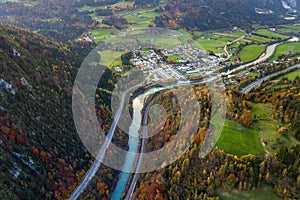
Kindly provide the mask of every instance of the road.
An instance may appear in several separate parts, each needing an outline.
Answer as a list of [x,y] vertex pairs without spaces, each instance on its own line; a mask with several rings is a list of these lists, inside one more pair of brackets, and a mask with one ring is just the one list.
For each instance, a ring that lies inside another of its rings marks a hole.
[[91,180],[95,175],[100,166],[106,152],[111,142],[114,135],[115,130],[122,112],[124,105],[125,98],[128,92],[135,88],[140,87],[145,81],[141,83],[133,86],[125,91],[122,95],[120,103],[117,111],[114,117],[114,119],[109,131],[108,135],[107,133],[106,139],[99,152],[95,160],[90,168],[85,175],[84,179],[82,181],[77,187],[71,195],[69,199],[70,200],[75,200],[79,198],[79,197],[84,191]]
[[[289,67],[285,69],[268,75],[249,84],[245,87],[241,89],[241,92],[246,93],[247,93],[252,89],[257,86],[264,81],[271,77],[280,73],[282,73],[292,69],[300,68],[300,64],[296,64],[296,65]],[[126,195],[125,200],[130,200],[132,196],[137,183],[137,181],[139,177],[139,173],[135,173],[135,174],[132,180],[129,188]],[[146,143],[146,139],[145,139],[148,134],[148,132],[147,128],[143,128],[143,137],[144,139],[142,141],[141,152],[144,152],[145,150]],[[143,122],[143,127],[147,127],[147,119],[149,109],[152,104],[152,102],[150,102],[147,106],[145,110]],[[136,168],[136,172],[138,172],[141,166],[143,158],[141,157],[140,157]]]
[[[136,173],[135,173],[130,185],[129,189],[128,190],[126,195],[125,200],[130,200],[134,191],[134,190],[136,186],[137,181],[139,177],[139,173],[142,163],[143,159],[142,154],[140,154],[140,155],[136,169]],[[148,131],[147,127],[148,115],[149,109],[151,106],[154,100],[154,98],[147,106],[144,113],[143,124],[143,137],[142,141],[141,150],[140,152],[142,153],[145,152],[147,136],[148,136]]]
[[280,42],[278,42],[274,44],[267,46],[267,47],[264,53],[257,59],[251,62],[240,66],[231,70],[226,71],[228,72],[223,72],[222,75],[228,75],[233,74],[239,71],[254,65],[258,64],[267,60],[275,53],[276,49],[277,46],[285,43],[299,41],[299,38],[294,36],[290,39],[286,41]]
[[279,43],[277,43],[267,46],[265,53],[262,54],[259,58],[254,61],[251,62],[247,64],[245,64],[231,70],[226,71],[228,72],[223,72],[222,75],[228,75],[236,73],[238,71],[242,70],[246,68],[260,63],[265,61],[271,57],[275,52],[277,46],[283,43],[281,42]]
[[[109,132],[106,137],[104,144],[98,154],[95,160],[90,168],[87,172],[83,180],[77,187],[71,195],[69,199],[71,200],[75,200],[79,198],[80,194],[82,194],[85,189],[91,180],[95,175],[100,166],[106,152],[111,142],[114,135],[115,130],[124,106],[125,97],[129,91],[133,89],[142,85],[145,81],[141,83],[131,87],[123,93],[121,99],[120,103]],[[256,60],[252,62],[238,67],[234,69],[230,70],[226,73],[221,73],[228,75],[253,65],[255,65],[266,60],[272,56],[275,51],[277,46],[284,42],[279,42],[281,43],[276,43],[267,47],[266,52],[261,57]],[[272,76],[294,68],[299,68],[300,64],[297,64],[281,71],[268,75],[264,77],[253,82],[241,89],[241,92],[248,93],[251,89],[255,87]],[[127,195],[125,199],[130,199],[134,190],[138,177],[139,176],[135,174],[136,178],[134,177]],[[143,140],[142,147],[141,151],[143,151],[145,147],[145,140]],[[137,167],[141,165],[142,158],[140,158]],[[210,77],[209,81],[215,80],[215,77]]]
[[245,94],[249,92],[254,88],[256,87],[264,81],[278,74],[285,72],[289,70],[300,68],[300,64],[296,64],[296,65],[291,66],[287,68],[274,73],[268,75],[262,78],[258,79],[242,88],[240,91]]
[[225,45],[224,50],[224,51],[227,55],[227,59],[226,57],[223,61],[229,60],[231,56],[230,55],[228,51],[227,50],[228,45],[230,45],[237,42],[242,39],[246,37],[245,36],[241,36],[243,37],[238,38],[235,40]]
[[[111,142],[114,135],[115,130],[121,115],[122,111],[124,107],[124,103],[126,95],[132,90],[141,86],[146,82],[151,75],[149,75],[142,83],[135,85],[123,92],[119,106],[117,111],[114,117],[114,119],[109,131],[106,137],[106,139],[99,152],[95,160],[90,168],[85,175],[84,179],[82,181],[77,187],[74,191],[69,198],[69,200],[75,200],[79,198],[79,197],[84,191],[91,180],[95,175],[101,164],[107,150]],[[143,139],[143,143],[145,142]]]

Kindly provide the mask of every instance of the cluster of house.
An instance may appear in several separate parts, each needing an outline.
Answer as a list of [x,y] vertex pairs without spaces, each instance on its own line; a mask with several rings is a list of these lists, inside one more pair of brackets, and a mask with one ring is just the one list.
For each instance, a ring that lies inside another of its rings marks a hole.
[[133,12],[129,14],[132,16],[138,17],[142,17],[144,16],[138,13]]
[[[218,62],[220,61],[218,57],[208,55],[206,51],[196,48],[190,45],[180,45],[168,50],[164,49],[160,51],[162,53],[158,53],[152,49],[147,51],[143,51],[139,47],[139,53],[135,52],[131,61],[133,66],[140,68],[145,74],[155,74],[155,78],[159,79],[163,79],[174,78],[178,80],[186,79],[188,77],[202,75],[211,71],[216,67]],[[166,58],[171,57],[177,58],[176,63],[168,63]]]
[[154,50],[150,50],[150,52],[147,52],[149,53],[142,56],[140,56],[135,53],[134,54],[132,61],[132,65],[136,67],[139,67],[145,69],[150,68],[154,66],[156,65],[154,64],[159,64],[162,60],[162,56],[158,55]]
[[94,36],[91,35],[93,34],[89,31],[88,33],[83,35],[79,38],[78,37],[78,42],[82,42],[83,41],[91,43],[94,42],[92,41],[98,39]]
[[28,90],[31,91],[33,90],[32,84],[31,86],[30,84],[23,76],[20,80],[23,86],[27,87]]
[[6,92],[10,93],[14,95],[16,94],[16,90],[11,86],[13,85],[0,78],[0,88],[6,91]]

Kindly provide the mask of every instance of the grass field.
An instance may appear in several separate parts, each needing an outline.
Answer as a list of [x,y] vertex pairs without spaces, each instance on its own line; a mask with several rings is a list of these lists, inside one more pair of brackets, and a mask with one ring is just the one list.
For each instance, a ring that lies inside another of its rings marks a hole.
[[[127,20],[132,25],[129,25],[129,28],[145,28],[149,26],[155,19],[155,17],[159,16],[162,14],[158,12],[155,12],[155,8],[151,8],[153,9],[141,9],[135,10],[129,13],[128,15],[128,12],[122,12],[117,15],[119,15]],[[132,15],[132,13],[137,14],[141,15],[140,16],[136,16]]]
[[[88,11],[94,11],[98,9],[103,9],[107,7],[107,5],[99,6],[88,6],[84,5],[83,7],[79,8],[78,9],[79,12]],[[113,8],[118,7],[116,6],[129,5],[134,5],[134,2],[129,1],[125,1],[125,0],[124,1],[120,1],[114,4],[110,5],[109,6]]]
[[179,62],[178,61],[182,59],[182,58],[177,55],[172,54],[174,55],[170,55],[166,58],[172,60]]
[[252,35],[247,38],[248,39],[252,41],[252,42],[259,43],[264,43],[272,41],[276,41],[274,39],[262,37],[256,35]]
[[260,74],[256,72],[251,72],[250,71],[249,76],[252,77],[260,76]]
[[300,29],[300,24],[294,24],[292,25],[284,25],[283,27],[287,28],[296,29]]
[[103,29],[99,30],[92,30],[91,32],[92,36],[96,37],[97,39],[94,41],[99,42],[102,40],[104,40],[111,37],[112,35],[116,35],[119,31],[114,29],[113,30],[107,29]]
[[287,43],[280,45],[276,48],[276,52],[275,53],[270,59],[271,60],[276,60],[280,57],[279,56],[284,55],[284,53],[289,52],[296,53],[300,53],[300,42],[290,42],[292,43]]
[[[243,36],[245,36],[245,33],[241,31],[232,31],[234,32],[229,31],[227,32],[203,32],[205,33],[198,32],[194,32],[193,35],[198,38],[197,41],[201,45],[204,50],[211,51],[214,53],[220,53],[225,51],[223,49],[227,43],[227,41],[234,41]],[[253,42],[250,40],[246,39],[242,39],[238,41],[241,42]],[[235,43],[229,46],[232,47],[236,44],[236,48],[237,47],[241,44]]]
[[296,144],[299,143],[295,138],[288,135],[282,136],[277,132],[278,130],[281,126],[278,122],[272,119],[270,115],[271,111],[270,104],[255,104],[253,105],[252,114],[252,115],[254,119],[256,115],[256,119],[253,124],[253,129],[257,131],[258,132],[264,147],[266,151],[267,151],[273,154],[277,152],[283,144],[286,144],[287,146],[291,146]]
[[260,30],[256,31],[256,35],[257,34],[270,38],[275,38],[286,39],[290,37],[285,35],[284,35],[276,33],[277,32],[270,31],[266,29],[258,29]]
[[239,53],[238,55],[243,62],[248,62],[252,61],[256,59],[264,52],[266,47],[264,46],[252,44],[252,45],[245,46]]
[[[168,38],[167,36],[163,35],[156,35],[155,39],[154,37],[150,35],[146,35],[145,37],[139,38],[140,40],[141,41],[149,43],[156,46],[156,47],[163,48],[173,48],[181,44],[182,44],[181,38]],[[166,39],[167,38],[169,39]]]
[[278,78],[277,79],[277,80],[281,80],[283,78],[288,78],[290,80],[294,80],[297,76],[300,77],[300,71],[298,68],[298,70],[291,72]]
[[[226,42],[218,40],[214,40],[204,39],[199,38],[198,40],[197,38],[197,42],[200,44],[200,48],[202,48],[207,51],[211,51],[215,53],[219,53],[224,52],[223,48],[225,47],[226,43]],[[221,47],[221,49],[217,49],[216,47]]]
[[261,189],[259,189],[248,191],[242,191],[236,190],[236,189],[229,192],[225,192],[220,189],[221,188],[217,189],[217,194],[219,195],[220,199],[221,200],[240,200],[244,199],[251,200],[280,200],[280,198],[275,195],[272,187],[268,185],[264,185]]
[[222,133],[217,143],[218,148],[223,150],[227,153],[239,156],[239,157],[244,155],[251,154],[260,155],[265,153],[264,149],[260,141],[259,133],[256,131],[249,128],[246,128],[234,121],[230,120],[226,120],[224,126]]
[[277,86],[272,86],[272,89],[282,89],[290,87],[289,85],[275,85]]
[[284,34],[288,34],[297,32],[299,30],[284,28],[281,28],[277,29],[277,31]]
[[118,52],[109,50],[105,50],[100,52],[101,60],[101,64],[105,66],[106,66],[111,69],[111,67],[115,66],[120,65],[122,64],[121,57],[121,52]]
[[265,151],[275,154],[279,150],[281,146],[285,144],[290,147],[299,143],[294,137],[287,135],[279,135],[278,130],[282,125],[270,117],[271,109],[270,104],[254,104],[252,109],[252,113],[253,123],[252,128],[247,128],[232,120],[226,120],[224,125],[223,130],[219,139],[216,146],[220,149],[224,150],[227,153],[239,156],[250,154],[260,155],[265,153]]
[[292,25],[288,25],[280,26],[281,27],[277,29],[279,32],[284,33],[299,33],[300,31],[300,24],[296,24]]

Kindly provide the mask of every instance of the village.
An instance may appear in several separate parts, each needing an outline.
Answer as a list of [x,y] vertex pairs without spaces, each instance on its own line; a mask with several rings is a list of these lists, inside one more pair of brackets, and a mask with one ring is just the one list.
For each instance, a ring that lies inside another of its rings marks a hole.
[[150,78],[152,82],[164,80],[168,80],[187,81],[192,77],[201,76],[205,76],[213,73],[221,59],[217,57],[209,55],[206,51],[193,47],[190,45],[180,45],[168,50],[164,49],[160,50],[156,50],[147,48],[139,47],[138,50],[133,53],[133,57],[131,60],[132,65],[142,70],[145,75],[151,75]]

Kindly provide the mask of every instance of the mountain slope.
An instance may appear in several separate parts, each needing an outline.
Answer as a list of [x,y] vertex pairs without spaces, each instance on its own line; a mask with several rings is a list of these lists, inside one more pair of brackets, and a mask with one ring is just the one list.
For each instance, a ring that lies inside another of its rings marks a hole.
[[80,180],[88,166],[88,162],[91,158],[82,145],[73,124],[71,108],[71,98],[72,84],[81,61],[87,51],[78,47],[72,48],[63,44],[50,41],[45,38],[17,28],[0,24],[0,132],[0,157],[1,161],[0,168],[0,194],[3,199],[43,199],[66,198]]
[[189,29],[204,30],[225,28],[237,26],[244,27],[255,23],[271,25],[287,23],[281,16],[288,12],[283,6],[280,0],[229,0],[194,0],[188,1],[182,0],[180,1],[170,1],[165,8],[164,15],[156,18],[156,24],[160,26],[164,26],[172,28],[185,27]]

